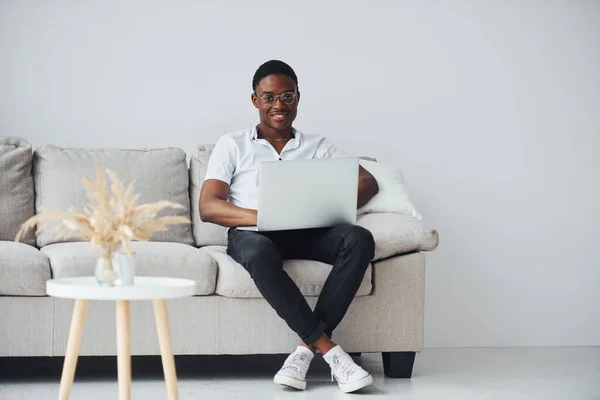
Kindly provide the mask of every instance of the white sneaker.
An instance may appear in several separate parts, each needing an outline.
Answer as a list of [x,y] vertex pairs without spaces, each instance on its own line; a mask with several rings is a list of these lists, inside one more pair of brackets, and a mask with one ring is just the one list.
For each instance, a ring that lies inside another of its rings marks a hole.
[[305,378],[311,362],[314,357],[314,353],[309,349],[299,345],[296,350],[288,356],[283,365],[274,378],[275,383],[295,388],[303,391],[306,387],[306,380]]
[[373,380],[372,376],[353,361],[351,357],[338,346],[336,346],[326,353],[323,357],[328,364],[330,365],[332,374],[332,382],[334,377],[337,380],[340,390],[345,393],[353,392],[363,388],[372,384]]

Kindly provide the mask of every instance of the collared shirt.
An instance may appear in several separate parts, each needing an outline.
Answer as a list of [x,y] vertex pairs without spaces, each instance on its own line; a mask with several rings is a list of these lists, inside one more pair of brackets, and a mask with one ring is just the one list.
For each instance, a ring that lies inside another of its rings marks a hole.
[[229,202],[237,206],[250,209],[258,209],[259,165],[264,161],[332,158],[346,156],[322,136],[305,134],[293,128],[293,138],[288,141],[279,155],[273,147],[267,140],[258,138],[257,127],[240,131],[223,135],[217,142],[212,152],[208,165],[205,179],[218,179],[230,185],[229,194]]

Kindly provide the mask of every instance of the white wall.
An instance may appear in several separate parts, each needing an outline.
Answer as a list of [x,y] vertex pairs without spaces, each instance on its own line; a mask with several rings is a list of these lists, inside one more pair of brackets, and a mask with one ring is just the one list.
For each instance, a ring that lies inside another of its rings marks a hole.
[[302,101],[296,126],[304,131],[324,134],[350,152],[370,155],[403,168],[415,203],[441,233],[440,248],[430,256],[427,275],[426,344],[432,346],[600,345],[600,257],[597,242],[600,238],[600,164],[597,154],[600,149],[600,1],[436,1],[192,2],[76,1],[30,2],[0,0],[0,135],[21,135],[37,146],[47,143],[77,147],[147,147],[173,145],[192,152],[197,143],[214,142],[221,133],[250,126],[258,120],[249,100],[252,75],[259,64],[273,57],[289,61],[299,75]]

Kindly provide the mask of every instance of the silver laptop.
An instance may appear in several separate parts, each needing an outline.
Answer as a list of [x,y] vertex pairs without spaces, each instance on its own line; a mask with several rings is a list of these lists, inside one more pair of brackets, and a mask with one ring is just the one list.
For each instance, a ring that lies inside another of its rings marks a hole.
[[357,157],[307,160],[275,161],[262,162],[259,173],[258,214],[258,226],[236,228],[242,230],[270,231],[317,228],[356,223],[359,161]]

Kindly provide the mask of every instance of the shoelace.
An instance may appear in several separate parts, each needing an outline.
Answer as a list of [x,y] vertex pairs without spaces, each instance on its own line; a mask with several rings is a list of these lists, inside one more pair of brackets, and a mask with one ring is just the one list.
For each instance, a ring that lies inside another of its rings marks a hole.
[[294,354],[291,360],[283,367],[288,368],[295,370],[298,374],[304,375],[306,372],[308,365],[307,361],[308,359],[306,354]]
[[[334,355],[333,357],[332,364],[337,366],[339,369],[339,373],[344,376],[346,381],[356,370],[358,370],[362,368],[355,363],[350,356],[345,354],[341,356]],[[332,373],[332,383],[334,380],[334,372],[333,367],[331,371]]]

